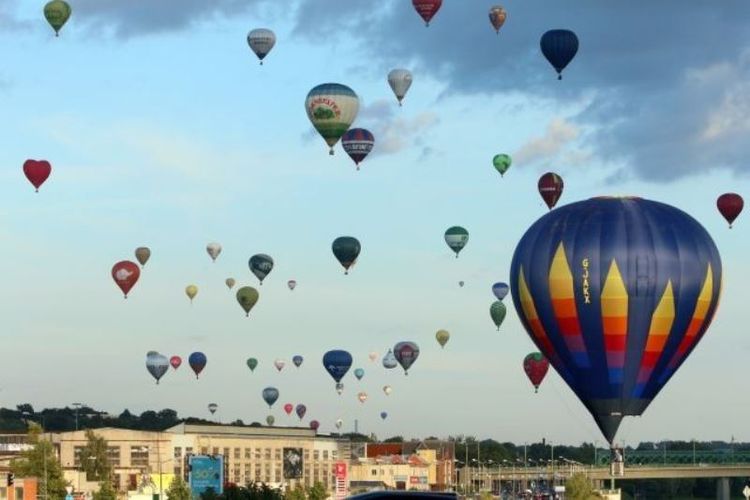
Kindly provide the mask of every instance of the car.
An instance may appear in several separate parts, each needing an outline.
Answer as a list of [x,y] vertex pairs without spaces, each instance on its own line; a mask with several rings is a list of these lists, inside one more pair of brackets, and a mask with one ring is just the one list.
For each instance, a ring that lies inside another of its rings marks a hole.
[[430,492],[414,491],[392,490],[387,490],[385,491],[377,491],[360,494],[348,497],[348,499],[355,500],[397,499],[432,500],[444,500],[459,499],[457,493],[453,492]]

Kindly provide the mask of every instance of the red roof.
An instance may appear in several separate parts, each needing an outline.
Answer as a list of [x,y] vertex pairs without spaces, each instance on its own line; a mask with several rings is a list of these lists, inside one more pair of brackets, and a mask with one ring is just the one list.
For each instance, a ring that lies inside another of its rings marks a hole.
[[402,443],[381,443],[379,444],[368,444],[366,448],[366,454],[367,458],[374,458],[385,455],[402,455]]

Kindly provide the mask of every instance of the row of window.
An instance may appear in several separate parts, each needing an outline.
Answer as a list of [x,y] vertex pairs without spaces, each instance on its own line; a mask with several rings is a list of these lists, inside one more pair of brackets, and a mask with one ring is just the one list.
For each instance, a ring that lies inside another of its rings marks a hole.
[[[273,452],[273,458],[277,460],[281,460],[282,449],[278,448],[242,448],[236,447],[232,449],[226,448],[213,447],[211,450],[211,455],[219,455],[221,450],[224,457],[228,460],[232,457],[236,460],[241,460],[244,451],[244,459],[254,459],[259,460],[263,458],[270,461]],[[329,460],[329,450],[313,450],[313,460],[317,460],[321,459],[325,460]],[[180,458],[183,456],[181,447],[174,447],[174,458]],[[209,454],[209,447],[201,447],[200,452],[203,456]],[[309,461],[310,455],[310,450],[304,450],[304,458]],[[331,450],[330,455],[330,459],[335,460],[337,454],[335,450]],[[192,454],[193,450],[190,446],[185,449],[185,454]],[[233,450],[233,454],[229,453]]]

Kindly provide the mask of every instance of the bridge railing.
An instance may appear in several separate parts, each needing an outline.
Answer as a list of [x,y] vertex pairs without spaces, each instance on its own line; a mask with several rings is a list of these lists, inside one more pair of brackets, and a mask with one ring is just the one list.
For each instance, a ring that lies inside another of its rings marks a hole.
[[[741,464],[750,464],[750,451],[722,450],[634,450],[625,450],[623,456],[626,467],[650,466],[648,467],[683,465],[718,465]],[[609,450],[601,450],[597,458],[597,466],[608,466],[610,462]]]

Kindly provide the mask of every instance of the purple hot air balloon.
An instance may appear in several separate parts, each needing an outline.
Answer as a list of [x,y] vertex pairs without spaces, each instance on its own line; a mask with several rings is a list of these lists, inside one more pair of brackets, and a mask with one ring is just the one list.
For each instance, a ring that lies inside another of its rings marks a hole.
[[357,170],[359,170],[359,163],[363,161],[372,150],[374,146],[374,136],[370,131],[360,128],[354,128],[348,130],[342,137],[341,141],[344,151],[350,156],[357,166]]
[[296,413],[301,421],[304,417],[306,413],[306,406],[303,404],[298,404],[295,409]]
[[204,353],[200,352],[195,352],[189,355],[189,365],[196,375],[196,378],[198,378],[200,373],[202,372],[205,367],[207,363],[207,359]]
[[320,425],[320,423],[316,420],[312,420],[309,424],[310,428],[315,431],[317,431]]

